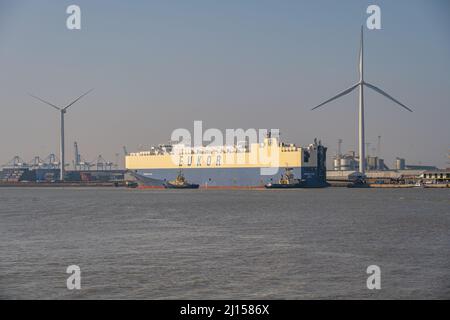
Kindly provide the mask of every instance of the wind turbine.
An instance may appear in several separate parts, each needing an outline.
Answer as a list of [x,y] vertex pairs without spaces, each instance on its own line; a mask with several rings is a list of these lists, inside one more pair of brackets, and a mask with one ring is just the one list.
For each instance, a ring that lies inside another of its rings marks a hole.
[[54,108],[60,112],[60,162],[61,160],[60,169],[60,180],[64,182],[65,166],[65,156],[64,133],[64,116],[67,111],[68,108],[74,104],[93,90],[94,89],[92,89],[77,98],[73,101],[67,105],[63,107],[57,106],[56,105],[51,103],[31,94],[28,94],[32,97]]
[[363,27],[361,27],[360,47],[359,60],[359,73],[360,77],[358,82],[349,88],[345,90],[315,107],[312,110],[316,109],[332,101],[337,99],[350,93],[357,88],[359,89],[359,170],[362,175],[366,174],[365,173],[365,145],[364,112],[364,86],[365,86],[386,97],[410,112],[412,112],[412,110],[379,88],[369,83],[364,80],[364,52],[363,31]]

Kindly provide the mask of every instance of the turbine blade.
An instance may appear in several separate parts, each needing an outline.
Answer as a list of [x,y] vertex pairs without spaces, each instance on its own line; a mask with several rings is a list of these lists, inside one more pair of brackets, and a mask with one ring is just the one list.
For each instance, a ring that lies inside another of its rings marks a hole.
[[343,96],[346,95],[351,92],[356,88],[359,86],[359,82],[351,87],[345,90],[333,97],[329,99],[315,107],[310,110],[314,110],[326,104]]
[[67,109],[74,104],[82,98],[88,94],[95,89],[91,89],[85,93],[84,94],[80,96],[72,102],[62,109],[65,110]]
[[40,98],[29,93],[28,95],[48,105],[60,111],[61,109],[61,108],[51,103]]
[[363,81],[364,77],[364,41],[363,26],[361,26],[360,43],[359,61],[359,65],[360,81]]
[[379,88],[373,85],[366,82],[364,82],[364,84],[376,92],[386,97],[399,105],[407,110],[411,112],[413,112],[413,110],[412,110],[405,105],[400,102],[385,92]]

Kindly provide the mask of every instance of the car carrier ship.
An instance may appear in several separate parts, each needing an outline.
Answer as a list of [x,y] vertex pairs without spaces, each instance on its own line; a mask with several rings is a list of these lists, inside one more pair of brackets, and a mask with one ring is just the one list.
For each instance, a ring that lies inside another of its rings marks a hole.
[[149,151],[142,151],[128,154],[125,159],[126,169],[138,180],[140,187],[157,188],[164,188],[168,182],[176,179],[180,172],[189,183],[197,184],[202,188],[262,188],[269,183],[277,183],[288,169],[297,180],[302,181],[302,187],[309,188],[326,187],[326,154],[327,148],[315,139],[307,148],[281,142],[269,133],[262,143],[240,143],[230,146],[198,146],[194,147],[181,144],[168,144],[151,147]]

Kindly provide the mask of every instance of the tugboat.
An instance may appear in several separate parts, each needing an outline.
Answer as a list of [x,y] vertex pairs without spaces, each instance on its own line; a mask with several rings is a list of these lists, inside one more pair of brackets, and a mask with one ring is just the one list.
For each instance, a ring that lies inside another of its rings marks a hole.
[[136,188],[138,187],[138,183],[134,181],[126,181],[125,184],[126,187],[129,188]]
[[293,168],[285,168],[285,172],[281,177],[281,178],[278,183],[272,184],[274,183],[269,183],[265,185],[265,188],[270,189],[277,189],[298,188],[303,188],[304,184],[301,180],[294,178],[294,174],[292,172]]
[[180,169],[180,171],[176,179],[168,182],[164,185],[166,189],[197,189],[199,188],[199,184],[192,184],[187,182],[184,176]]

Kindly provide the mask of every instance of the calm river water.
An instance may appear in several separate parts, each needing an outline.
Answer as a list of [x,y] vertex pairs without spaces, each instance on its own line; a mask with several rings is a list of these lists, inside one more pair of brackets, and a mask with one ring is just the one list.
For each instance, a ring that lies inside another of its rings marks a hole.
[[[421,189],[349,189],[345,188],[243,191],[195,190],[136,190],[117,188],[0,188],[0,298],[30,299],[242,299],[321,299],[450,298],[450,191]],[[66,285],[68,265],[78,265],[81,269],[81,290],[68,290]],[[366,286],[368,265],[378,265],[381,269],[381,290],[368,290]]]

